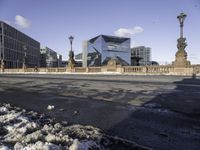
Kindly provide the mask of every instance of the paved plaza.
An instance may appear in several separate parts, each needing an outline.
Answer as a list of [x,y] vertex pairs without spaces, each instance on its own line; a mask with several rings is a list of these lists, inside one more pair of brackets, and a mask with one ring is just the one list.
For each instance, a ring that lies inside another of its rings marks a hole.
[[[91,125],[103,129],[107,134],[129,140],[150,148],[166,150],[171,149],[186,149],[197,150],[200,146],[200,77],[159,76],[142,76],[120,75],[77,75],[73,74],[61,75],[36,75],[32,74],[22,75],[1,75],[0,77],[0,103],[8,103],[12,105],[21,107],[28,110],[32,110],[49,115],[59,121],[66,121],[71,124]],[[51,111],[46,110],[48,105],[54,105],[55,109]]]

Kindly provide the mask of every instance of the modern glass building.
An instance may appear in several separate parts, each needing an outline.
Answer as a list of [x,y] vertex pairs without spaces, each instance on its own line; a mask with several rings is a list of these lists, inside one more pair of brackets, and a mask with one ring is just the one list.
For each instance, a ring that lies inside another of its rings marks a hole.
[[40,61],[41,59],[41,67],[58,67],[58,62],[57,53],[53,50],[47,47],[44,48],[40,50],[41,56]]
[[19,31],[13,27],[1,21],[0,22],[0,58],[1,62],[4,61],[5,68],[22,68],[23,60],[26,52],[26,54],[27,66],[30,67],[39,66],[40,64],[40,43],[30,37]]
[[137,46],[139,47],[135,47],[131,49],[131,65],[134,66],[139,66],[152,65],[151,62],[151,48],[143,46]]
[[84,41],[83,48],[83,65],[86,66],[99,66],[106,65],[108,61],[112,58],[118,59],[122,65],[130,65],[131,61],[131,53],[130,42],[130,38],[117,37],[115,36],[100,35],[98,36],[93,38],[88,41],[87,40],[87,45]]

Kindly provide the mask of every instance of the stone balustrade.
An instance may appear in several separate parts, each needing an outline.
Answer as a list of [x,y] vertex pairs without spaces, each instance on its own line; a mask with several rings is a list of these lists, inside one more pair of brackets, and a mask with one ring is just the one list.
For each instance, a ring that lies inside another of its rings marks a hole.
[[160,73],[163,74],[161,73],[167,74],[165,73],[170,73],[173,68],[172,66],[150,66],[146,67],[146,72],[149,73]]
[[159,73],[157,74],[165,73],[163,74],[170,73],[173,69],[173,67],[171,66],[126,66],[128,67],[123,67],[123,72],[126,73]]
[[85,67],[76,67],[74,68],[74,72],[80,73],[79,72],[81,73],[86,72],[87,72]]
[[123,72],[126,73],[142,73],[147,72],[142,70],[145,68],[146,71],[146,68],[147,67],[137,66],[126,66],[124,67],[123,68]]
[[88,72],[94,73],[97,72],[102,72],[101,67],[88,67]]
[[10,69],[5,68],[3,72],[2,69],[0,72],[9,73],[68,73],[72,72],[77,73],[91,73],[110,72],[114,72],[124,74],[130,74],[149,75],[153,74],[158,75],[191,75],[195,74],[196,75],[200,75],[200,65],[191,65],[190,67],[184,68],[177,68],[171,65],[151,66],[121,66],[117,65],[119,66],[115,66],[112,68],[111,66],[93,67],[74,67],[73,69],[69,70],[69,69],[65,67],[55,68],[57,67],[51,68],[28,68],[24,69],[20,68]]

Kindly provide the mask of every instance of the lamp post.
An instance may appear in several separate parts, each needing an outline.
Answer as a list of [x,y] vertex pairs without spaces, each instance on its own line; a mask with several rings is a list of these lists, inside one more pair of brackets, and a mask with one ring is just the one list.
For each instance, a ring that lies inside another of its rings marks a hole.
[[24,71],[27,67],[27,48],[25,44],[23,47],[24,52],[23,65],[23,66]]
[[178,52],[177,50],[175,57],[176,55],[175,61],[173,63],[174,66],[178,68],[179,67],[186,67],[190,66],[190,61],[187,61],[187,52],[185,51],[186,45],[187,47],[186,38],[183,37],[183,31],[184,21],[187,15],[183,13],[180,13],[177,17],[178,20],[180,24],[180,36],[177,40],[177,44]]
[[71,50],[70,48],[69,55],[69,60],[73,60],[74,58],[74,53],[72,49],[72,44],[74,37],[72,36],[69,37],[70,44]]
[[72,36],[69,37],[71,48],[71,52],[72,50],[72,44],[74,37]]
[[177,16],[178,21],[179,19],[180,25],[180,38],[183,38],[183,31],[184,21],[187,16],[187,15],[183,13],[179,13],[181,14]]
[[75,65],[74,54],[73,50],[72,49],[72,45],[74,38],[75,37],[71,36],[69,38],[70,44],[70,48],[71,46],[69,53],[68,67],[70,71],[72,71]]
[[177,17],[178,21],[179,19],[180,27],[180,37],[177,41],[177,45],[178,51],[185,51],[185,47],[187,46],[186,40],[187,39],[183,37],[183,31],[184,21],[187,15],[183,13],[180,13]]

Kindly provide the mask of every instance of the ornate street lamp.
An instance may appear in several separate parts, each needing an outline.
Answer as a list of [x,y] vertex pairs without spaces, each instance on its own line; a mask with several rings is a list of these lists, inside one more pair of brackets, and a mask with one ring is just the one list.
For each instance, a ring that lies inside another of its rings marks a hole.
[[177,44],[178,52],[177,50],[175,57],[176,55],[175,61],[173,63],[174,66],[177,67],[186,67],[190,66],[190,61],[187,61],[187,52],[185,51],[186,45],[187,47],[186,38],[183,37],[183,31],[184,21],[187,15],[183,13],[180,13],[177,17],[178,21],[179,19],[180,27],[180,38],[177,39]]
[[72,50],[72,44],[74,37],[72,36],[69,37],[71,48],[71,52]]
[[73,59],[74,55],[74,53],[72,49],[72,44],[74,37],[72,36],[69,37],[70,44],[71,50],[70,48],[69,55],[69,59]]
[[75,37],[71,36],[69,38],[71,48],[69,52],[69,57],[68,64],[68,68],[71,72],[72,71],[75,65],[74,54],[73,50],[72,49],[72,43],[74,38]]
[[186,40],[187,39],[183,37],[183,31],[184,21],[187,15],[183,13],[179,13],[181,14],[177,16],[178,21],[179,19],[180,27],[180,38],[176,41],[178,42],[177,45],[178,51],[185,51],[185,47],[187,46]]
[[24,54],[23,63],[23,69],[26,69],[27,67],[27,49],[26,45],[23,45]]
[[178,21],[179,19],[180,25],[180,38],[183,38],[183,31],[184,21],[187,16],[187,15],[183,13],[179,13],[181,14],[177,16]]

